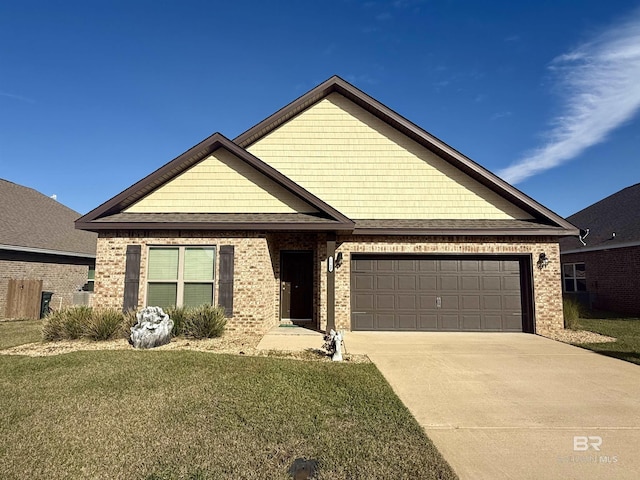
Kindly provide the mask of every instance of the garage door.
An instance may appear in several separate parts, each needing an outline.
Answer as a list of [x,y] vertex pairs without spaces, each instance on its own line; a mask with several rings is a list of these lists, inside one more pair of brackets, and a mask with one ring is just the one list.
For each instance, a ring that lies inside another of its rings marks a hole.
[[352,326],[353,330],[418,331],[523,331],[523,319],[521,287],[521,259],[501,257],[478,258],[464,257],[369,256],[363,255],[352,258],[351,290]]

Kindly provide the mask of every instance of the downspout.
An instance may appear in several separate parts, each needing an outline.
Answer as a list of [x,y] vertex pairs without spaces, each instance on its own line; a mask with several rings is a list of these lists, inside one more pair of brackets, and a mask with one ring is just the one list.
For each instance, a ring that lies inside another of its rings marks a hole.
[[327,301],[327,318],[326,333],[336,329],[335,322],[335,259],[336,237],[335,232],[329,232],[327,235]]

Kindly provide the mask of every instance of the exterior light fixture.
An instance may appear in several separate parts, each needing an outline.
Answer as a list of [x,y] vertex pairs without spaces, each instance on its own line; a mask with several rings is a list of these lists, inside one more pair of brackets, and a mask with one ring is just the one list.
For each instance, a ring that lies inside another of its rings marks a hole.
[[543,251],[539,256],[537,263],[538,269],[542,269],[547,267],[549,263],[549,259]]
[[342,252],[338,252],[336,256],[335,263],[335,268],[338,269],[342,265],[343,259],[343,254]]

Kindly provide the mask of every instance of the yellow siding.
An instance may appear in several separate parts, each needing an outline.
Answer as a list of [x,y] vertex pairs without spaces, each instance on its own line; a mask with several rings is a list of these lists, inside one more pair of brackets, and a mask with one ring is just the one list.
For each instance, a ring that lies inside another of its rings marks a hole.
[[526,219],[530,216],[442,159],[337,93],[329,96],[250,146],[249,151],[350,218],[355,219],[409,219],[422,218],[445,219]]
[[318,211],[285,189],[252,168],[227,150],[219,149],[210,156],[151,193],[140,201],[128,208],[125,212],[158,213],[309,213]]

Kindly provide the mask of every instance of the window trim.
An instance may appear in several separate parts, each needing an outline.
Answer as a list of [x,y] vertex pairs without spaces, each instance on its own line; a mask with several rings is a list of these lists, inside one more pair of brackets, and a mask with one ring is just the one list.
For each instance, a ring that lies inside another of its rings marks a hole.
[[[176,293],[176,306],[180,307],[184,305],[184,288],[185,284],[211,284],[212,288],[212,293],[211,304],[215,306],[216,296],[216,285],[217,277],[216,273],[218,249],[217,245],[213,244],[197,245],[190,244],[186,245],[148,245],[147,248],[145,292],[145,299],[144,304],[148,307],[149,287],[150,284],[177,284]],[[213,249],[213,271],[211,280],[184,280],[185,251],[189,248]],[[177,279],[156,279],[150,280],[149,275],[150,253],[152,249],[178,249],[178,254]]]
[[[563,292],[568,293],[576,293],[580,292],[587,291],[586,282],[586,267],[585,262],[568,262],[562,264],[562,286]],[[583,267],[584,276],[579,278],[576,274],[577,271],[576,266],[581,264]],[[584,280],[585,284],[585,290],[578,290],[578,280]],[[571,275],[566,276],[565,271],[565,267],[571,266]],[[573,289],[569,290],[566,283],[568,280],[572,282]]]

